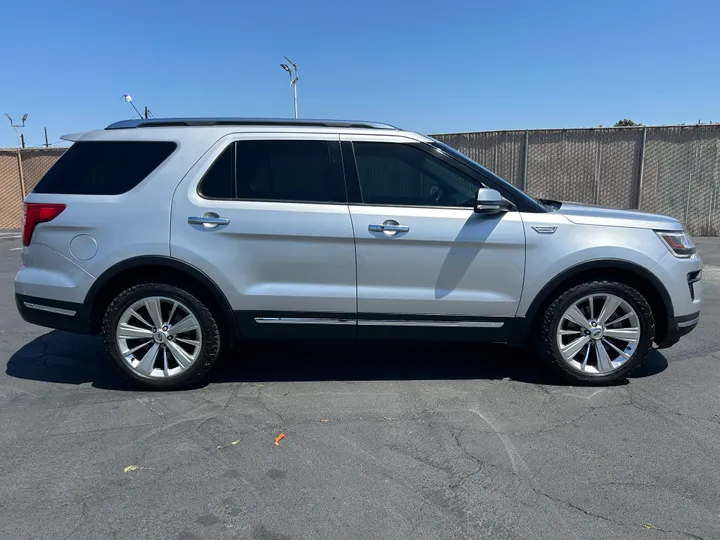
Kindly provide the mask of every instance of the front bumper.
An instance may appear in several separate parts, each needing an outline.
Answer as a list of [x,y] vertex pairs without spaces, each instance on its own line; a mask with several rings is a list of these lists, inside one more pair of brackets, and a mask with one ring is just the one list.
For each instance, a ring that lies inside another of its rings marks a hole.
[[700,313],[697,312],[692,314],[670,318],[667,323],[667,330],[661,341],[656,344],[658,349],[662,349],[670,347],[677,343],[681,337],[689,333],[696,328],[699,321]]
[[22,318],[27,322],[41,326],[83,334],[91,334],[90,307],[83,304],[53,300],[15,293],[15,299],[17,308]]

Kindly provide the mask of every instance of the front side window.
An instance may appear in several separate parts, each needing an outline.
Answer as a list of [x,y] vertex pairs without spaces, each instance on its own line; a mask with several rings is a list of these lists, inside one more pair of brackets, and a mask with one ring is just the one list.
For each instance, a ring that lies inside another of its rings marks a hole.
[[478,189],[481,185],[461,172],[423,150],[406,144],[395,143],[355,142],[354,148],[362,197],[364,204],[405,206],[473,207]]
[[332,179],[329,143],[325,141],[314,141],[266,140],[264,141],[240,141],[236,143],[236,182],[238,199],[326,203],[331,202],[345,202],[344,184],[338,185]]

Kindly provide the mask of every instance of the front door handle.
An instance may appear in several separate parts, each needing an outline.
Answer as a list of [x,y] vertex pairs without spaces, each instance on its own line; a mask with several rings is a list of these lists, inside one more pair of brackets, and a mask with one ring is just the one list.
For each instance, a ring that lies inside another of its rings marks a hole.
[[195,216],[188,217],[188,223],[194,225],[202,225],[206,228],[212,229],[217,227],[221,225],[225,225],[229,224],[230,218],[220,217],[216,213],[212,212],[208,212],[199,217]]
[[387,236],[394,236],[399,233],[405,233],[410,231],[410,227],[405,225],[400,225],[397,221],[393,220],[387,220],[381,224],[370,224],[368,227],[368,231],[373,232],[379,232],[383,233]]

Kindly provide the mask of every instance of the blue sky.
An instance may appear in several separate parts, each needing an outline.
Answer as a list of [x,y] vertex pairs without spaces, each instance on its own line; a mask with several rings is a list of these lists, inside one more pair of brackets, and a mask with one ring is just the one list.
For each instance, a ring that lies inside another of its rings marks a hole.
[[[310,1],[179,1],[35,0],[28,2],[6,2],[2,9],[0,109],[17,119],[29,112],[26,140],[30,146],[43,143],[42,126],[47,126],[52,143],[63,133],[101,128],[113,121],[133,116],[131,107],[119,99],[123,91],[132,95],[138,109],[147,104],[156,116],[292,116],[292,99],[287,74],[278,66],[285,54],[298,63],[301,77],[298,86],[300,117],[378,120],[426,133],[608,125],[625,116],[646,124],[720,122],[720,1],[712,0],[437,1],[416,0]],[[8,124],[0,123],[0,147],[15,145],[15,137]]]

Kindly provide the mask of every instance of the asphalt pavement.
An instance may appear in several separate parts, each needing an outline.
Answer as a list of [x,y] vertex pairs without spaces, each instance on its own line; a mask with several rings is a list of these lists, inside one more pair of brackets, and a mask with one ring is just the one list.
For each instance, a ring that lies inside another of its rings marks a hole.
[[503,346],[434,344],[274,343],[241,348],[223,363],[206,386],[190,391],[158,393],[132,390],[109,366],[98,338],[78,336],[29,325],[18,317],[14,304],[12,279],[20,266],[19,239],[0,233],[0,362],[7,367],[0,375],[0,539],[248,539],[261,540],[486,538],[491,539],[719,539],[720,531],[720,240],[696,240],[705,262],[703,311],[699,327],[672,349],[652,352],[648,362],[625,384],[603,388],[571,387],[556,379],[527,354]]

